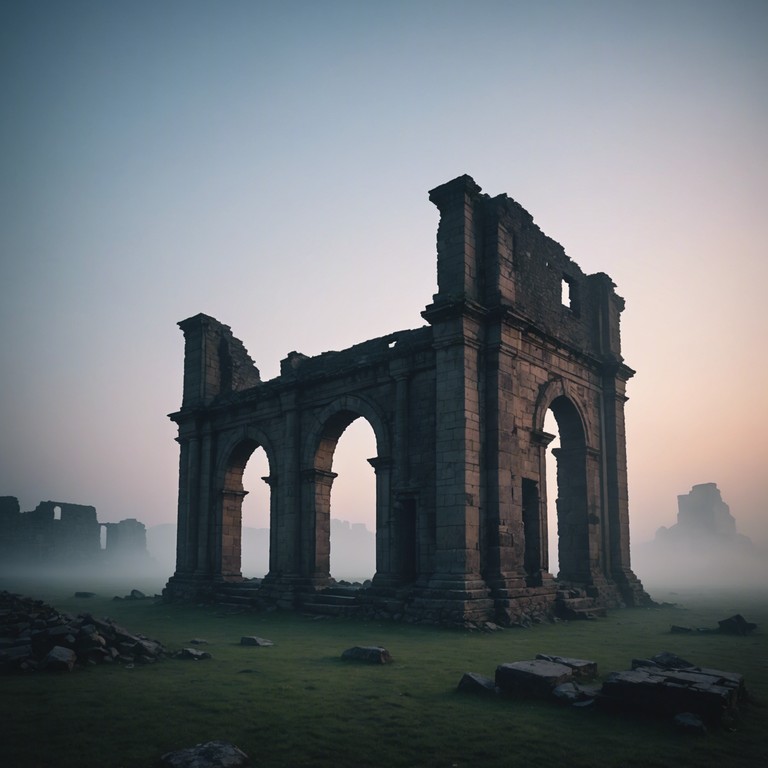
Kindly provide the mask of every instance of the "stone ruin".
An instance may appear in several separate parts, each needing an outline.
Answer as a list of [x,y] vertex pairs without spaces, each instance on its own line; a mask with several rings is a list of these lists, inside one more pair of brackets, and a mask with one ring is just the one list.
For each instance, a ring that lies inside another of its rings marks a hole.
[[716,484],[712,482],[694,485],[688,494],[678,496],[678,508],[677,523],[669,528],[662,526],[656,531],[656,542],[664,546],[677,548],[716,545],[739,549],[745,552],[751,552],[754,546],[748,537],[737,533],[736,520],[731,514],[729,506],[723,501],[721,493]]
[[[4,495],[0,500],[0,563],[7,566],[21,565],[33,568],[43,566],[60,568],[129,562],[137,563],[149,557],[146,545],[146,529],[144,524],[134,519],[126,519],[116,523],[98,523],[96,507],[55,501],[41,501],[33,511],[21,512],[18,498]],[[102,530],[106,532],[102,549]]]
[[[619,322],[624,303],[607,274],[585,274],[560,245],[542,233],[528,212],[504,194],[491,198],[466,174],[429,192],[441,215],[437,235],[437,292],[422,314],[428,324],[313,357],[290,351],[277,378],[264,382],[245,348],[226,325],[203,313],[179,322],[185,341],[183,396],[180,410],[169,416],[177,425],[180,456],[176,569],[163,592],[166,599],[201,600],[250,589],[250,603],[317,610],[331,596],[372,614],[450,624],[493,620],[505,624],[551,615],[559,606],[577,612],[650,601],[630,566],[624,407],[626,382],[634,373],[622,357]],[[369,460],[376,474],[376,572],[369,587],[352,596],[328,594],[333,451],[341,434],[357,417],[366,419],[375,433],[377,455]],[[269,463],[270,519],[269,571],[261,583],[244,583],[241,571],[241,513],[244,467],[255,448],[263,447]],[[557,489],[546,487],[547,447],[555,436],[544,431],[545,416],[553,412],[562,445],[556,451]],[[549,569],[547,500],[556,495],[560,572],[554,575]]]

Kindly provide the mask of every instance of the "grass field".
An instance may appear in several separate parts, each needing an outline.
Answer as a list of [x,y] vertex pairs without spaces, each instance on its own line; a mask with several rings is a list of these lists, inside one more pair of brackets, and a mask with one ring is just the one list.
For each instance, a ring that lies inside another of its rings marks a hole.
[[[187,646],[192,638],[204,638],[213,659],[198,662],[167,659],[146,667],[101,666],[57,675],[43,673],[0,677],[0,766],[7,768],[151,768],[163,753],[217,738],[230,740],[250,755],[255,765],[273,768],[301,766],[444,766],[448,768],[529,766],[706,767],[763,766],[768,764],[768,709],[759,702],[768,702],[768,598],[734,593],[653,594],[656,599],[675,601],[676,606],[616,611],[599,621],[544,624],[531,629],[481,633],[362,620],[322,619],[287,612],[222,614],[213,608],[172,605],[153,600],[111,601],[134,587],[153,593],[160,584],[59,584],[5,583],[0,588],[47,600],[60,610],[113,618],[131,631],[157,639],[171,651]],[[544,702],[466,696],[454,691],[464,671],[492,676],[498,664],[532,657],[540,652],[597,660],[600,674],[629,667],[632,657],[648,657],[662,650],[672,651],[700,665],[741,672],[756,703],[744,708],[735,730],[720,730],[701,736],[678,733],[669,722],[595,709],[574,709]],[[670,625],[712,626],[736,612],[760,625],[750,637],[670,634]],[[389,648],[395,663],[378,667],[341,662],[341,651],[355,644],[378,644]],[[240,646],[240,636],[257,634],[276,643],[268,648]],[[75,588],[98,591],[97,598],[74,599]]]

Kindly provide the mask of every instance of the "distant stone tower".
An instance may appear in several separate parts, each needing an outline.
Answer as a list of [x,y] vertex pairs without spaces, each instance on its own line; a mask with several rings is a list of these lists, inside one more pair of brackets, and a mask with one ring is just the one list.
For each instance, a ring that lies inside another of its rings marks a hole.
[[[578,593],[583,608],[643,603],[649,599],[630,567],[624,408],[626,383],[633,373],[621,356],[619,320],[624,303],[605,274],[585,275],[556,242],[544,235],[521,206],[504,195],[490,198],[466,175],[429,192],[440,213],[437,241],[438,292],[422,314],[428,325],[311,358],[292,351],[281,363],[281,376],[263,383],[246,350],[226,326],[203,314],[180,322],[185,338],[184,393],[181,410],[170,417],[178,424],[180,451],[177,568],[164,593],[170,599],[210,597],[242,579],[240,567],[242,476],[248,458],[256,447],[264,447],[269,463],[271,534],[269,571],[253,598],[288,606],[318,606],[329,583],[329,534],[333,452],[343,430],[358,417],[368,420],[376,437],[377,456],[369,460],[376,472],[376,573],[371,587],[358,595],[360,609],[446,623],[493,619],[507,623],[552,612]],[[543,431],[547,411],[553,411],[562,443],[557,452],[557,514],[560,572],[557,579],[548,571],[546,449],[554,436]]]

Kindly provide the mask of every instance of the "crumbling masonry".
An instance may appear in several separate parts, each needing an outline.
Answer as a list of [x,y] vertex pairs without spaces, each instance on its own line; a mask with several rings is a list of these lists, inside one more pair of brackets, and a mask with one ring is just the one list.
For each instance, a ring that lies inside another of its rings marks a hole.
[[[329,535],[333,453],[340,435],[355,418],[366,418],[376,435],[377,457],[370,459],[376,473],[376,572],[370,588],[359,593],[356,601],[370,611],[441,623],[494,620],[506,623],[553,612],[556,604],[578,596],[587,607],[634,605],[649,600],[630,566],[624,411],[626,381],[634,374],[621,357],[619,321],[624,305],[607,274],[585,275],[556,242],[544,235],[522,207],[504,194],[491,198],[466,174],[429,192],[440,213],[437,241],[438,292],[422,314],[428,325],[311,358],[292,351],[282,362],[280,376],[265,383],[239,340],[221,323],[203,313],[180,322],[185,338],[183,407],[170,418],[178,424],[180,450],[177,567],[163,594],[174,600],[210,596],[225,583],[240,582],[242,473],[252,451],[261,445],[268,457],[271,498],[270,568],[258,589],[259,598],[294,607],[312,605],[329,583]],[[545,415],[552,409],[562,444],[557,455],[557,516],[560,570],[557,581],[549,571],[547,545],[546,452],[554,436],[543,431]]]

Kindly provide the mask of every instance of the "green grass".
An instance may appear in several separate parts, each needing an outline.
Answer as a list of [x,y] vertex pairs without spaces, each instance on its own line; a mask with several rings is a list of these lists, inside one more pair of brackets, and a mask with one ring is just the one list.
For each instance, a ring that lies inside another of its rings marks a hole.
[[[597,660],[601,674],[629,667],[631,659],[669,650],[702,665],[742,672],[752,695],[768,703],[768,658],[764,632],[768,622],[768,600],[730,594],[673,596],[682,606],[618,611],[597,622],[558,623],[488,634],[372,621],[312,618],[286,612],[219,615],[214,609],[146,601],[110,601],[112,594],[125,594],[134,585],[153,592],[158,586],[136,584],[111,590],[101,584],[102,597],[74,600],[70,587],[0,583],[0,587],[45,599],[61,610],[111,617],[133,631],[160,640],[170,651],[187,646],[193,637],[207,638],[212,660],[196,662],[169,659],[147,667],[102,666],[60,675],[36,674],[0,677],[0,764],[14,768],[148,768],[164,753],[215,738],[230,740],[251,756],[257,766],[393,766],[498,767],[531,766],[670,766],[762,766],[768,753],[768,709],[754,704],[744,709],[735,731],[718,730],[702,737],[678,733],[667,721],[616,714],[597,709],[579,710],[545,702],[465,696],[454,691],[463,671],[492,675],[500,663],[533,657],[538,651]],[[709,626],[738,611],[761,626],[749,637],[670,634],[670,624]],[[391,651],[395,663],[380,667],[341,662],[341,651],[355,644],[382,644]],[[265,648],[239,646],[240,636],[254,634],[274,640],[276,646]]]

